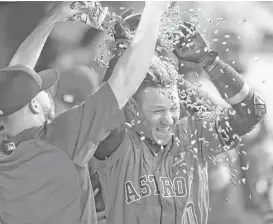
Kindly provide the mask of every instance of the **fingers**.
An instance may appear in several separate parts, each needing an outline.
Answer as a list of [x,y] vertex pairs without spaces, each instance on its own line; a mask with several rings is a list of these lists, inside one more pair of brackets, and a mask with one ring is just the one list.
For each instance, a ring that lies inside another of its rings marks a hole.
[[180,31],[183,33],[186,39],[191,38],[189,37],[193,35],[193,31],[185,25],[180,25],[179,30]]
[[137,14],[136,14],[126,17],[126,19],[124,21],[124,25],[128,27],[130,30],[134,31],[138,26],[141,18],[141,14],[139,13]]
[[94,191],[94,197],[96,197],[99,192],[99,188],[96,188]]
[[86,24],[88,21],[88,15],[84,13],[80,13],[73,16],[74,17],[69,18],[69,21],[78,21],[82,22]]
[[78,2],[73,2],[70,4],[70,8],[76,10],[86,9],[88,7],[88,3],[85,1],[76,1]]
[[99,15],[98,22],[100,24],[102,24],[106,17],[108,12],[108,7],[104,7],[106,8],[103,8],[101,14]]
[[183,23],[185,24],[184,25],[188,28],[193,32],[196,31],[196,27],[195,24],[192,23],[188,21]]
[[132,14],[134,10],[135,9],[131,7],[131,8],[128,9],[119,16],[123,19],[124,19]]

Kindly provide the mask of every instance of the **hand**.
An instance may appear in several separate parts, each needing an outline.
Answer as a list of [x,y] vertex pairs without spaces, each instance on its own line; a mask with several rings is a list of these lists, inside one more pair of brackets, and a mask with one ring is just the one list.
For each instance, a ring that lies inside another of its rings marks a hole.
[[174,33],[172,34],[172,38],[178,39],[178,43],[176,44],[175,44],[173,53],[181,60],[196,63],[200,62],[208,53],[209,51],[209,46],[206,41],[196,29],[195,25],[189,22],[184,22],[184,25],[181,25],[180,28],[179,33]]
[[[105,215],[105,210],[104,210],[100,212],[97,212],[97,218],[98,224],[107,224],[106,218]],[[97,187],[94,191],[94,196],[95,198],[97,194],[98,196],[99,190]]]
[[114,33],[115,40],[119,40],[124,39],[128,40],[132,39],[134,31],[136,30],[139,24],[141,18],[141,14],[140,13],[131,15],[132,14],[134,10],[133,8],[129,8],[129,9],[122,13],[117,20],[117,21],[114,27],[115,32]]
[[89,2],[81,1],[77,1],[79,2],[74,2],[71,4],[71,8],[75,9],[79,9],[86,10],[86,13],[77,14],[73,16],[70,20],[75,21],[79,21],[84,23],[92,27],[99,29],[103,29],[102,26],[102,24],[106,18],[106,17],[108,13],[108,7],[102,7],[98,1],[87,1]]
[[56,23],[65,21],[76,15],[81,14],[87,12],[87,8],[86,7],[78,8],[74,8],[72,5],[76,3],[68,2],[56,2],[58,3],[54,3],[48,12],[48,16],[53,19]]

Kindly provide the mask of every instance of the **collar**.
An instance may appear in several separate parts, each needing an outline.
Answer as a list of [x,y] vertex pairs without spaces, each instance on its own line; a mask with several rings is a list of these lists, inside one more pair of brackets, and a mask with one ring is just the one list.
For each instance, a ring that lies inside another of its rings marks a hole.
[[7,137],[5,140],[4,138],[1,144],[0,142],[0,147],[4,152],[4,153],[8,154],[8,155],[12,153],[21,142],[26,141],[30,139],[34,139],[37,138],[37,137],[44,126],[40,127],[36,127],[28,129],[27,129],[23,131],[17,135],[13,137]]

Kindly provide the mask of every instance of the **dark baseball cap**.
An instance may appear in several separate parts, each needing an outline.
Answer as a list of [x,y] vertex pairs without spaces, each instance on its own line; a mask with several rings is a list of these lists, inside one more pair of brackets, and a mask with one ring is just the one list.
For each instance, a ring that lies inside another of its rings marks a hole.
[[44,70],[38,73],[29,67],[24,65],[20,65],[16,65],[10,66],[0,70],[0,116],[6,116],[12,114],[25,106],[41,91],[48,89],[54,85],[58,81],[59,77],[59,73],[57,71],[50,69]]
[[66,104],[67,106],[72,107],[76,105],[78,105],[85,101],[87,99],[88,95],[92,94],[98,87],[98,80],[99,76],[93,71],[90,69],[86,67],[79,67],[75,68],[72,68],[63,72],[61,72],[59,81],[58,82],[56,86],[55,94],[54,98]]

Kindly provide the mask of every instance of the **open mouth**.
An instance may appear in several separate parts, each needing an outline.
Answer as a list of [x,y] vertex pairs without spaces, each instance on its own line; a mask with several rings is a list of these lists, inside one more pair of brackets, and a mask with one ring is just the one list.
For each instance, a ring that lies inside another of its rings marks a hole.
[[157,134],[163,135],[168,134],[170,132],[171,128],[171,126],[169,127],[162,128],[158,127],[157,126],[156,131],[159,133]]

